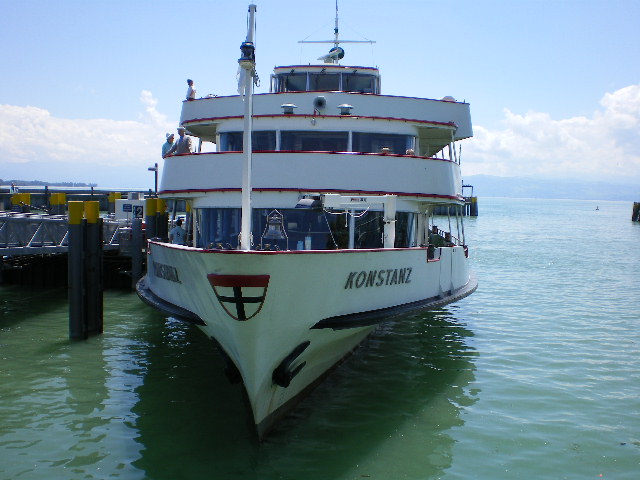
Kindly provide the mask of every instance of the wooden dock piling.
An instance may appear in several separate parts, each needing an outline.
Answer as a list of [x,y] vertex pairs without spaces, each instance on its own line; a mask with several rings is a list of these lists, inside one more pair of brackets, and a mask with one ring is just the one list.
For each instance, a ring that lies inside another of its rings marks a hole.
[[58,192],[54,193],[51,193],[49,201],[50,209],[50,214],[55,215],[64,215],[66,208],[66,193],[62,192]]
[[73,201],[68,204],[69,217],[68,224],[69,222],[68,239],[69,244],[68,259],[68,290],[69,312],[69,337],[72,339],[83,339],[87,338],[85,326],[84,269],[83,261],[84,255],[83,220],[83,202]]
[[634,202],[632,213],[632,221],[640,222],[640,202]]
[[143,275],[143,264],[144,260],[143,251],[144,245],[143,240],[142,219],[138,218],[132,219],[131,230],[131,272],[132,288],[135,288],[137,283]]
[[85,228],[85,257],[84,264],[85,268],[86,318],[87,330],[88,334],[103,333],[103,229],[103,220],[99,216],[99,201],[87,201],[84,206],[85,210],[86,223]]
[[157,225],[156,221],[157,205],[157,199],[152,197],[145,199],[145,227],[146,237],[150,239],[157,237]]
[[99,201],[82,202],[73,200],[69,205],[68,237],[69,241],[68,260],[69,333],[71,339],[87,339],[89,334],[102,333],[103,329],[103,295],[102,272],[102,221],[99,217]]

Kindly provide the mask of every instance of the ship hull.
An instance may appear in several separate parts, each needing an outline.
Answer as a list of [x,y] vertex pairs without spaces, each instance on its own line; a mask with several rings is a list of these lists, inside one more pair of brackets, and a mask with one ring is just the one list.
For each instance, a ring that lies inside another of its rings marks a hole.
[[441,248],[429,259],[426,248],[350,250],[285,251],[273,252],[200,249],[150,241],[147,274],[138,284],[138,293],[143,300],[167,314],[196,324],[219,345],[244,384],[258,435],[262,438],[282,416],[383,321],[410,310],[432,308],[461,299],[475,290],[476,283],[469,273],[465,247],[460,246]]

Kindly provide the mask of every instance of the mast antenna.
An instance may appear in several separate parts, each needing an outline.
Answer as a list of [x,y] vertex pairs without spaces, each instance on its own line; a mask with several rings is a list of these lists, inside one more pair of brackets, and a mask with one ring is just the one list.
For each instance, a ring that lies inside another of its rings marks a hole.
[[334,39],[332,40],[320,40],[316,41],[304,40],[299,41],[298,43],[328,43],[333,44],[333,46],[326,55],[319,57],[318,60],[322,60],[326,63],[337,64],[344,56],[344,49],[339,46],[342,43],[367,43],[372,44],[377,42],[370,40],[339,40],[339,25],[338,4],[338,0],[336,0],[335,16]]

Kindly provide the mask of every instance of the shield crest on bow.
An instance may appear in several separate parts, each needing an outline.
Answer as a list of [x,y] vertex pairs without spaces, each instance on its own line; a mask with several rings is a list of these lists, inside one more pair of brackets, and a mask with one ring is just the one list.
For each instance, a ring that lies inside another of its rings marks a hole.
[[270,277],[269,275],[232,275],[208,274],[207,277],[219,302],[228,315],[238,321],[245,321],[249,320],[257,315],[263,306],[265,300]]

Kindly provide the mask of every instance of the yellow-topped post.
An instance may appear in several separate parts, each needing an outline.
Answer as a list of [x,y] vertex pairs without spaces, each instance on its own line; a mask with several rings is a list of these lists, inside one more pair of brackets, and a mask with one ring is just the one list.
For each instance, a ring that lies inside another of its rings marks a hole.
[[157,211],[157,199],[152,197],[145,199],[145,206],[146,216],[155,215]]
[[68,289],[69,311],[69,336],[73,339],[82,339],[87,338],[86,317],[85,310],[84,279],[85,275],[84,268],[84,224],[83,220],[84,208],[84,202],[80,201],[69,201],[68,206]]
[[87,334],[102,333],[103,329],[103,230],[103,220],[99,217],[100,209],[100,201],[84,201],[84,211],[86,222],[84,236],[85,249],[84,262],[85,275],[84,280],[85,302],[85,322]]
[[62,192],[51,193],[50,201],[51,209],[51,214],[59,215],[64,214],[65,210],[66,200],[66,193]]
[[14,212],[21,212],[20,201],[21,198],[19,193],[15,193],[11,195],[11,210]]
[[146,234],[147,238],[154,238],[158,236],[157,231],[156,215],[157,211],[157,198],[147,198],[145,201],[145,214]]
[[23,213],[31,211],[29,207],[31,200],[31,193],[14,193],[11,198],[12,206],[12,210],[17,212],[18,211]]
[[81,225],[84,213],[84,202],[80,201],[69,201],[68,206],[68,217],[70,225]]
[[85,217],[88,223],[94,224],[98,222],[99,214],[99,201],[85,201],[84,204],[84,209]]
[[112,192],[108,194],[108,213],[115,213],[115,208],[116,200],[121,200],[122,196],[121,192]]

